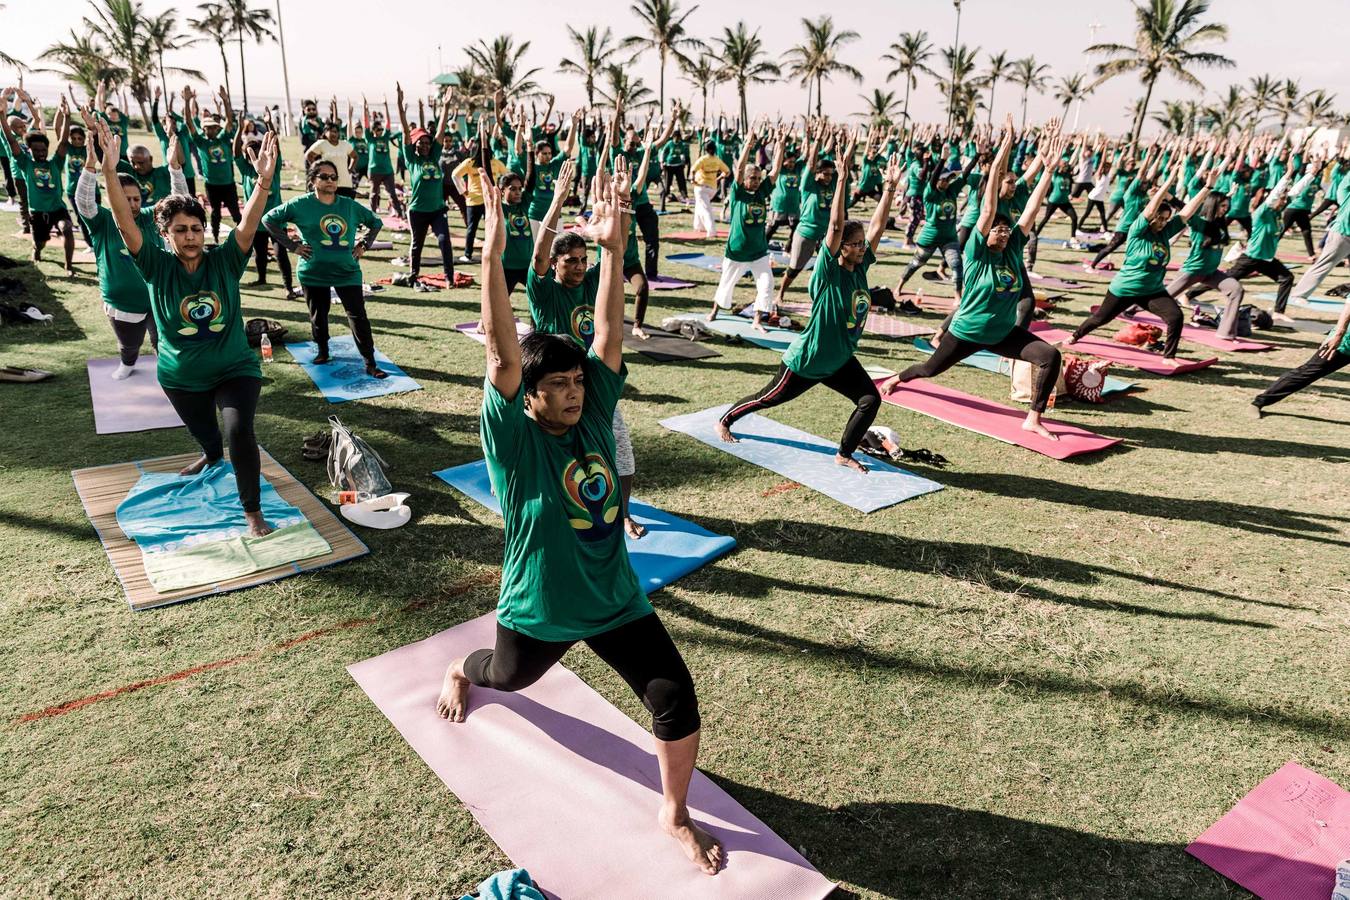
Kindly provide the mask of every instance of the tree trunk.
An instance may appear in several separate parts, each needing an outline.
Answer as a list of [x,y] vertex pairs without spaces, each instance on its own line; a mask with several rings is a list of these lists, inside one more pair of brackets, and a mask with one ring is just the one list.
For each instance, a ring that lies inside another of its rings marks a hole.
[[1022,101],[1022,106],[1021,123],[1018,131],[1025,131],[1025,126],[1027,111],[1028,91],[1028,87],[1024,86]]
[[816,81],[816,112],[817,118],[821,117],[822,111],[823,76],[817,74]]
[[1151,99],[1151,94],[1157,79],[1148,82],[1144,101],[1140,107],[1133,131],[1133,142],[1137,144],[1144,123],[1146,119],[1148,105]]
[[663,46],[660,51],[659,94],[659,109],[662,115],[665,111],[664,102],[664,79],[667,57],[666,51]]
[[225,44],[223,41],[218,44],[218,48],[220,52],[222,59],[224,74],[224,86],[228,96],[230,93],[229,72],[230,72],[228,60],[225,48]]
[[910,91],[912,82],[910,72],[906,71],[905,76],[906,91],[904,104],[903,115],[905,120],[905,124],[908,125],[909,121],[908,107],[910,98]]
[[240,60],[241,90],[242,92],[242,112],[246,115],[248,108],[247,85],[244,55],[244,44],[242,30],[238,34],[238,45]]
[[996,79],[991,78],[990,91],[990,99],[988,113],[988,124],[992,126],[992,120],[994,108],[994,99],[996,84]]
[[738,79],[737,83],[740,105],[740,110],[742,129],[748,120],[747,114],[746,91],[746,85],[744,79]]

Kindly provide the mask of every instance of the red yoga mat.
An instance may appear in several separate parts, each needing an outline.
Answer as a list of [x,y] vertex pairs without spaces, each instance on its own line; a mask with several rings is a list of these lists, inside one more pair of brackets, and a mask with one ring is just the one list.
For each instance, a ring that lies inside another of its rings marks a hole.
[[664,234],[663,237],[673,240],[683,242],[717,240],[729,237],[729,232],[724,229],[718,229],[714,238],[708,238],[706,234],[702,231],[681,231]]
[[[1235,352],[1259,352],[1273,349],[1273,345],[1237,338],[1230,340],[1219,337],[1215,331],[1206,328],[1185,324],[1182,331],[1182,339],[1217,349]],[[1142,310],[1135,313],[1122,315],[1125,320],[1158,327],[1165,327],[1163,320],[1151,312]],[[1098,307],[1094,305],[1090,310],[1095,313]]]
[[[921,379],[900,384],[892,393],[882,395],[885,402],[928,416],[958,427],[1061,460],[1106,449],[1123,442],[1118,438],[1108,438],[1060,421],[1043,418],[1042,423],[1060,439],[1053,441],[1022,429],[1026,412]],[[884,377],[876,379],[879,387]]]
[[1264,900],[1325,900],[1331,896],[1337,863],[1350,857],[1350,792],[1291,760],[1242,798],[1237,805],[1187,847],[1186,852]]
[[1030,329],[1034,334],[1052,344],[1060,344],[1062,350],[1085,353],[1133,367],[1152,374],[1171,376],[1185,373],[1208,367],[1218,361],[1216,357],[1200,360],[1167,359],[1158,354],[1129,345],[1088,335],[1071,346],[1066,345],[1072,334],[1042,322],[1031,322]]
[[774,898],[778,900],[820,900],[835,887],[800,854],[701,772],[694,772],[687,799],[691,818],[722,841],[727,864],[715,877],[701,873],[655,823],[662,796],[652,736],[561,665],[554,666],[538,682],[515,694],[474,687],[465,722],[452,724],[437,717],[434,709],[447,663],[476,649],[494,646],[495,615],[487,614],[423,640],[348,667],[348,671],[414,750],[461,801],[514,864],[527,869],[550,898]]

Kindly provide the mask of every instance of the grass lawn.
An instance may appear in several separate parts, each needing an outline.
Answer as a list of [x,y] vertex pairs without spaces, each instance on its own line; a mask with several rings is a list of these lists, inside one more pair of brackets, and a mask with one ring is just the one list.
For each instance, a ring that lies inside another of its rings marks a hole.
[[[722,356],[679,366],[629,353],[624,411],[636,443],[639,497],[737,539],[740,550],[651,597],[697,678],[705,725],[701,768],[831,877],[859,897],[1245,897],[1182,849],[1256,783],[1292,758],[1350,787],[1345,639],[1350,619],[1350,379],[1341,373],[1251,421],[1244,408],[1258,390],[1312,353],[1317,337],[1278,330],[1269,354],[1224,354],[1213,368],[1170,380],[1117,369],[1147,389],[1103,406],[1061,403],[1055,415],[1126,443],[1105,453],[1063,463],[885,405],[877,421],[953,463],[931,475],[947,489],[867,516],[657,425],[661,418],[737,399],[762,385],[779,361],[769,349],[718,344]],[[354,562],[245,591],[133,614],[73,490],[70,469],[191,451],[185,430],[95,436],[84,361],[116,355],[91,264],[67,281],[51,244],[40,267],[5,270],[56,323],[0,330],[0,363],[51,369],[58,378],[33,386],[0,385],[0,545],[6,550],[0,598],[0,830],[7,896],[457,896],[509,862],[347,675],[343,667],[493,610],[501,551],[500,521],[429,474],[478,457],[483,349],[452,330],[477,316],[478,288],[431,294],[391,288],[368,303],[378,347],[421,383],[423,391],[331,407],[284,351],[268,368],[257,425],[261,445],[316,492],[327,486],[322,466],[301,460],[299,443],[335,411],[390,461],[395,488],[412,492],[415,523],[395,532],[360,531],[373,553]],[[834,439],[849,407],[825,389],[773,411],[774,419]],[[649,320],[706,307],[717,276],[666,262],[663,271],[698,283],[695,289],[654,294]],[[647,716],[619,679],[583,647],[564,661],[639,723]],[[271,289],[244,288],[246,315],[274,317],[307,339],[304,303],[284,300],[275,269]],[[30,722],[25,713],[221,660],[234,662]],[[960,365],[942,383],[1006,403],[1007,378]],[[863,362],[899,368],[921,357],[906,341],[865,336]],[[1086,280],[1051,317],[1071,327],[1104,292],[1105,277]],[[12,213],[0,214],[0,253],[22,261],[29,251]],[[366,259],[368,281],[388,274],[407,237]],[[909,254],[883,250],[871,283],[894,282]],[[1081,254],[1043,245],[1042,260],[1073,260]],[[662,219],[666,231],[689,226],[682,212]]]

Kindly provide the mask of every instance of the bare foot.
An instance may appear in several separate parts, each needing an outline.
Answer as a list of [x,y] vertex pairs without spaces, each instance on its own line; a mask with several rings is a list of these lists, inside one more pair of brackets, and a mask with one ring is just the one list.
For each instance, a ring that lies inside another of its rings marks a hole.
[[642,325],[635,323],[631,330],[631,334],[640,340],[649,340],[649,335],[645,330]]
[[442,689],[437,702],[436,711],[438,716],[449,721],[459,723],[464,721],[471,684],[462,671],[462,660],[455,660],[447,667]]
[[203,454],[197,461],[180,470],[180,476],[191,476],[199,473],[210,464],[210,460]]
[[708,314],[706,317],[706,321],[711,322],[715,321],[717,317],[718,313],[718,309],[715,305],[712,310]]
[[272,526],[265,520],[261,512],[245,512],[244,514],[249,526],[250,535],[254,537],[263,537],[273,532]]
[[1051,441],[1059,441],[1058,437],[1047,429],[1039,420],[1035,420],[1027,419],[1022,425],[1022,429],[1031,432],[1035,433]]
[[627,536],[635,540],[640,539],[646,535],[647,529],[629,516],[624,518],[624,525]]
[[760,320],[757,317],[752,323],[752,329],[759,333],[767,335],[769,333]]
[[663,830],[677,841],[691,861],[707,875],[716,875],[724,863],[723,848],[718,840],[693,822],[686,810],[682,815],[668,814],[664,809],[657,818]]
[[477,334],[484,334],[485,332],[483,323],[480,319],[476,324],[474,331]]
[[837,465],[854,469],[864,474],[868,474],[870,470],[864,464],[850,456],[848,457],[836,453],[835,461]]
[[388,377],[388,373],[378,367],[378,365],[374,363],[367,363],[365,367],[365,371],[368,376],[378,379],[383,379]]
[[714,428],[717,435],[723,442],[732,443],[737,443],[738,439],[732,434],[728,426],[719,421]]

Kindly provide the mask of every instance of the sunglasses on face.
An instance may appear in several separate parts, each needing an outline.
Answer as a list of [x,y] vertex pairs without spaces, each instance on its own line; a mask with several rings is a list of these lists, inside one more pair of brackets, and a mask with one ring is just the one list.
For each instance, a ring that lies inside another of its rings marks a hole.
[[314,181],[331,181],[336,182],[338,178],[337,174],[325,173],[315,175]]

